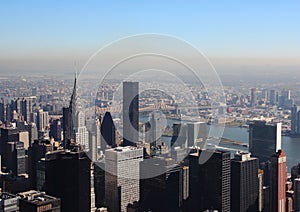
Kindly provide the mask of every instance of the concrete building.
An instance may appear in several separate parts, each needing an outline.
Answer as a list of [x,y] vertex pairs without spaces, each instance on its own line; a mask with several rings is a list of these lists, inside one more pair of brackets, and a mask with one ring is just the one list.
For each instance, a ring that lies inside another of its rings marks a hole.
[[19,206],[18,201],[20,197],[16,195],[4,192],[0,194],[0,212],[18,212],[19,210]]
[[132,204],[136,201],[140,201],[140,162],[143,161],[143,149],[130,146],[124,147],[118,147],[111,149],[107,149],[105,152],[105,200],[109,211],[116,212],[120,211],[125,212],[128,204]]

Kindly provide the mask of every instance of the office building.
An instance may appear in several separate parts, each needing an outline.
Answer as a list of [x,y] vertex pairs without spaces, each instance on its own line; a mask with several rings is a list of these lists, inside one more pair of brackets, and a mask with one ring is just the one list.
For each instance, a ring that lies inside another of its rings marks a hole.
[[135,146],[139,139],[139,90],[139,86],[138,82],[123,82],[123,142],[122,146]]
[[186,148],[187,146],[187,125],[186,125],[182,123],[173,123],[173,135],[171,139],[171,147],[173,147],[173,148],[177,146],[177,147]]
[[188,147],[199,146],[206,141],[207,133],[207,128],[206,123],[202,122],[195,122],[193,123],[188,123],[187,125],[187,129]]
[[277,104],[276,97],[276,91],[272,89],[271,91],[270,89],[269,101],[270,105],[274,105],[273,106]]
[[16,176],[27,173],[26,166],[27,157],[25,153],[24,143],[22,142],[16,141],[18,142],[9,142],[6,144],[7,150],[6,149],[7,157],[7,169],[11,171],[14,176]]
[[94,180],[95,198],[95,206],[98,208],[103,207],[105,204],[105,165],[104,160],[96,160],[94,164]]
[[0,212],[18,212],[19,210],[19,199],[20,197],[16,195],[4,192],[2,193],[0,193]]
[[258,158],[260,163],[262,162],[266,162],[270,157],[280,149],[281,149],[281,123],[267,123],[264,121],[256,121],[254,122],[249,124],[249,151],[253,156]]
[[38,110],[37,111],[37,125],[38,131],[45,131],[48,127],[49,119],[48,112],[46,111],[42,111],[44,110],[40,109]]
[[300,178],[296,178],[296,180],[295,178],[293,182],[294,184],[294,210],[295,212],[299,212],[300,210]]
[[160,111],[153,111],[150,119],[149,126],[150,127],[148,133],[149,134],[148,137],[149,137],[148,141],[151,142],[150,145],[152,147],[157,147],[162,145],[162,142],[161,137],[163,133],[164,130],[162,126],[162,115]]
[[111,147],[113,148],[117,146],[116,141],[116,128],[115,126],[110,112],[106,112],[103,118],[101,125],[101,149],[104,152],[107,147]]
[[107,205],[109,211],[116,212],[120,211],[125,212],[128,205],[140,200],[140,162],[143,161],[143,150],[144,149],[130,146],[124,147],[118,147],[111,149],[107,149],[105,152],[105,201]]
[[61,202],[59,198],[53,197],[49,195],[48,195],[44,192],[34,191],[36,190],[29,190],[31,191],[27,191],[19,193],[18,194],[19,198],[20,196],[19,202],[19,206],[20,212],[24,211],[39,212],[47,211],[48,212],[60,212],[61,210],[60,206]]
[[92,126],[92,129],[90,133],[90,141],[89,145],[90,145],[89,149],[90,149],[89,155],[90,159],[94,162],[94,161],[98,160],[99,157],[98,148],[102,147],[101,146],[101,117],[96,117],[94,122]]
[[50,124],[50,130],[49,134],[50,138],[52,138],[56,141],[61,141],[62,139],[62,130],[61,123],[60,119],[54,119],[56,120],[52,120]]
[[258,166],[258,159],[251,157],[251,153],[238,152],[240,153],[236,153],[234,159],[231,160],[231,211],[248,212],[252,211],[255,212],[260,210],[258,206],[259,201]]
[[52,146],[50,143],[50,141],[44,140],[35,140],[31,147],[29,147],[28,152],[28,168],[29,178],[32,190],[37,188],[37,165],[38,161],[45,157],[45,154],[48,152],[52,151]]
[[255,88],[251,88],[251,106],[254,107],[257,105],[257,89]]
[[[189,186],[190,196],[188,206],[188,211],[203,211],[208,209],[212,209],[220,211],[230,211],[231,207],[231,202],[230,198],[231,194],[231,169],[230,152],[226,152],[217,150],[216,151],[208,150],[204,150],[202,151],[198,151],[189,155],[189,163],[190,169],[189,178],[190,188]],[[211,157],[204,163],[199,165],[199,160],[200,154],[204,154]]]
[[286,183],[287,173],[286,160],[286,156],[283,150],[278,150],[277,152],[273,154],[270,160],[271,162],[271,180],[270,184],[271,194],[271,211],[284,212],[285,212],[286,208]]
[[141,177],[140,192],[141,198],[140,203],[143,210],[149,209],[155,211],[180,211],[183,206],[183,202],[188,196],[188,176],[186,176],[186,166],[185,168],[171,158],[155,157],[153,158],[144,160],[141,164]]
[[72,151],[68,150],[69,151],[60,150],[52,152],[46,154],[45,163],[45,190],[47,194],[57,197],[61,199],[61,211],[84,212],[89,212],[91,207],[91,202],[90,165],[90,161],[84,152],[74,149]]

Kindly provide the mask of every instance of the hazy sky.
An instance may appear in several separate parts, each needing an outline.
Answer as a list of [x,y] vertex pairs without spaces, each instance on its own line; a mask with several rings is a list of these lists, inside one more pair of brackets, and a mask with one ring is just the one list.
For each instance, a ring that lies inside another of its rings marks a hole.
[[[300,1],[279,1],[275,0],[265,1],[258,0],[244,1],[177,1],[147,0],[127,1],[102,1],[98,0],[90,1],[53,0],[19,1],[1,1],[0,6],[0,73],[5,74],[12,71],[20,72],[33,70],[50,71],[71,71],[75,60],[81,66],[88,57],[101,47],[119,38],[133,34],[146,33],[160,33],[174,35],[189,42],[198,48],[214,61],[222,61],[220,67],[233,64],[240,65],[244,63],[255,65],[255,61],[260,60],[257,64],[277,64],[280,57],[280,64],[299,67],[300,51]],[[232,58],[247,58],[238,61]]]

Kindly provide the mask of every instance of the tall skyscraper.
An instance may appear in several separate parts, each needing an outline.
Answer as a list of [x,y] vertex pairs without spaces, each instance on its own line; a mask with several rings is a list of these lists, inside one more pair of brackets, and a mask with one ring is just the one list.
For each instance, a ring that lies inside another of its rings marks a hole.
[[193,123],[188,123],[187,125],[188,145],[189,147],[196,146],[194,145],[198,146],[205,142],[207,135],[207,130],[206,123],[202,122],[195,122]]
[[188,147],[187,146],[187,125],[186,125],[182,123],[173,123],[173,135],[171,139],[171,146],[174,147],[178,146],[184,148]]
[[105,152],[105,200],[109,211],[116,212],[122,212],[126,211],[128,204],[132,204],[136,201],[140,201],[140,162],[143,161],[143,149],[129,146],[124,147],[118,147],[111,149],[107,149]]
[[135,146],[138,141],[139,137],[139,130],[138,126],[139,122],[139,86],[138,82],[123,82],[123,146]]
[[251,106],[254,107],[257,105],[257,89],[255,88],[251,88]]
[[154,111],[151,116],[150,123],[149,121],[150,126],[149,133],[149,139],[151,142],[150,146],[152,147],[152,146],[156,147],[161,145],[162,143],[161,137],[164,129],[162,127],[162,115],[160,111]]
[[72,150],[73,151],[65,151],[61,150],[46,154],[45,169],[45,190],[47,194],[57,197],[61,199],[61,207],[62,211],[86,212],[90,212],[91,204],[90,200],[91,196],[91,189],[90,168],[91,164],[89,159],[84,152]]
[[8,142],[7,145],[7,166],[8,170],[12,171],[12,173],[16,176],[21,175],[19,174],[24,174],[27,172],[26,167],[26,163],[27,157],[25,153],[24,143],[22,142]]
[[277,104],[276,97],[276,91],[274,90],[270,90],[269,101],[270,105],[276,105]]
[[72,140],[79,144],[83,146],[86,151],[90,150],[89,149],[89,134],[86,127],[85,120],[85,113],[82,109],[80,102],[80,100],[78,94],[77,81],[77,77],[75,76],[73,91],[71,97],[70,103],[68,108],[63,108],[63,128],[64,140],[65,146],[67,146],[67,142],[71,142]]
[[291,133],[293,134],[297,134],[298,124],[298,113],[299,109],[295,104],[291,109]]
[[101,148],[104,152],[107,147],[107,146],[114,147],[112,148],[116,147],[116,128],[115,126],[110,112],[106,112],[103,118],[101,125]]
[[96,116],[95,121],[92,127],[92,131],[90,133],[90,153],[90,157],[93,162],[97,160],[98,160],[99,155],[98,152],[98,148],[100,147],[101,143],[101,117],[97,117]]
[[[217,150],[211,153],[212,150],[204,150],[194,153],[190,154],[189,158],[190,172],[190,192],[189,207],[189,211],[201,211],[214,209],[220,211],[230,211],[231,207],[231,203],[230,196],[231,193],[230,189],[231,185],[231,169],[230,152],[226,152]],[[208,161],[203,164],[199,164],[199,160],[200,154],[212,154]]]
[[[149,209],[155,211],[179,211],[182,209],[184,198],[184,192],[188,186],[188,178],[183,175],[184,171],[183,167],[174,160],[170,158],[157,157],[150,160],[144,160],[141,164],[141,187],[140,191],[141,195],[141,199],[140,203],[143,210]],[[184,186],[187,184],[187,187]]]
[[249,151],[253,156],[258,158],[260,163],[262,162],[266,162],[270,157],[280,149],[281,149],[281,123],[267,123],[264,121],[255,121],[249,125]]
[[249,212],[251,211],[255,212],[258,211],[259,196],[258,173],[258,159],[251,157],[250,153],[238,152],[235,156],[231,161],[231,211]]
[[271,180],[270,184],[271,192],[271,204],[272,210],[270,211],[285,212],[286,210],[286,183],[287,173],[286,160],[286,156],[283,150],[278,150],[277,152],[273,154],[270,160],[271,160]]
[[56,141],[61,141],[62,137],[61,139],[62,130],[61,123],[60,119],[54,119],[56,120],[52,120],[50,124],[50,129],[49,136],[53,138]]
[[294,210],[295,212],[299,212],[300,210],[300,178],[296,178],[293,183],[294,183]]

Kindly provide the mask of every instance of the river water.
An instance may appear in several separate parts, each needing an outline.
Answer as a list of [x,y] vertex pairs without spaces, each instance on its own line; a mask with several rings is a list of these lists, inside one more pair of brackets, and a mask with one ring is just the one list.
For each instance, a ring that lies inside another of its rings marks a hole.
[[[290,172],[291,167],[299,163],[300,161],[300,138],[294,138],[286,136],[282,136],[282,147],[285,152],[287,157],[287,161],[288,171]],[[226,127],[224,128],[223,137],[226,138],[237,141],[239,141],[247,143],[249,142],[249,134],[247,128],[233,127]],[[220,127],[216,126],[212,126],[212,130],[219,130]]]

